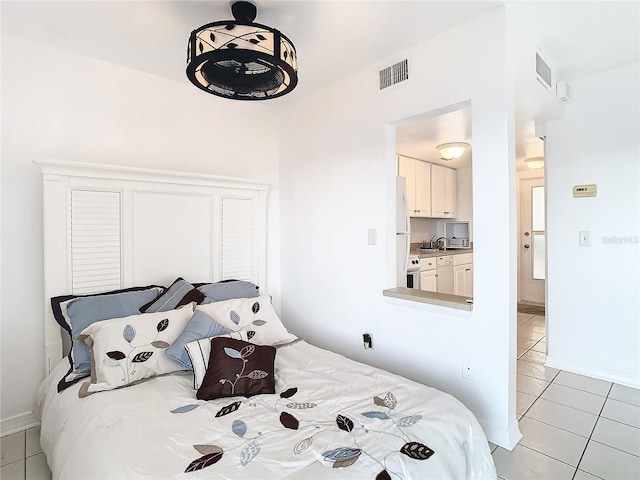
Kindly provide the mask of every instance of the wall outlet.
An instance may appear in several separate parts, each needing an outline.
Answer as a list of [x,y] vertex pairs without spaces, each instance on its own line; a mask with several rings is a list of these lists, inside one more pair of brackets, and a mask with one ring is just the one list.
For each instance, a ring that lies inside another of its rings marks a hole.
[[470,378],[472,370],[471,365],[471,360],[467,358],[465,358],[464,360],[463,358],[462,372],[462,376],[465,378]]

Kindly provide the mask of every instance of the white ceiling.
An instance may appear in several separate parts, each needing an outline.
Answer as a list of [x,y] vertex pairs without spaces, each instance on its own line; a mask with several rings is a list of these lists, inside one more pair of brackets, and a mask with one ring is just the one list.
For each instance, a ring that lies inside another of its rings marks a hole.
[[[634,1],[414,1],[395,0],[344,1],[340,0],[304,1],[257,0],[258,13],[256,21],[279,29],[292,40],[298,50],[299,84],[292,94],[269,102],[286,102],[380,60],[469,19],[505,5],[513,15],[521,18],[535,31],[547,59],[557,72],[559,79],[569,81],[640,60],[640,2]],[[191,31],[203,24],[231,18],[230,1],[149,0],[93,1],[21,1],[1,0],[1,31],[62,49],[187,83],[185,73],[187,40]],[[423,119],[424,123],[398,134],[411,140],[413,157],[433,156],[436,143],[461,140],[446,139],[453,129],[462,132],[470,142],[469,111],[434,119]],[[533,122],[527,118],[530,109],[519,109],[517,153],[519,158],[541,149],[533,133]],[[422,147],[418,147],[420,131],[425,132]]]

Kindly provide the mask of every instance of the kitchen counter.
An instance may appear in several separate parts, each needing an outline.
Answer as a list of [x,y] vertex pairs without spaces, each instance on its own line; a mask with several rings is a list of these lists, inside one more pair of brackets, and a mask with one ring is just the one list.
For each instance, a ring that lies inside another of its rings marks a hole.
[[422,252],[418,249],[412,249],[410,253],[412,255],[417,255],[421,258],[430,258],[442,256],[459,255],[457,254],[473,253],[473,249],[454,249],[440,250],[436,252]]
[[400,287],[394,288],[383,290],[383,295],[389,297],[417,302],[452,308],[461,310],[472,311],[473,299],[467,297],[419,290]]

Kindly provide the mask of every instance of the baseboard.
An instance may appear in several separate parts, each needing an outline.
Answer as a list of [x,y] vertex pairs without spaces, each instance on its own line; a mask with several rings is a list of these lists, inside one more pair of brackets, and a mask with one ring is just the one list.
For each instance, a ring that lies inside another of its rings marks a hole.
[[508,430],[487,423],[480,419],[478,419],[488,441],[511,451],[518,443],[523,436],[519,430],[517,420],[514,418],[510,425]]
[[0,437],[2,437],[38,426],[40,423],[38,419],[30,412],[0,420]]
[[547,355],[545,365],[546,366],[567,371],[573,373],[579,374],[631,387],[636,389],[640,388],[640,377],[615,370],[597,367],[592,365],[573,361],[562,358]]

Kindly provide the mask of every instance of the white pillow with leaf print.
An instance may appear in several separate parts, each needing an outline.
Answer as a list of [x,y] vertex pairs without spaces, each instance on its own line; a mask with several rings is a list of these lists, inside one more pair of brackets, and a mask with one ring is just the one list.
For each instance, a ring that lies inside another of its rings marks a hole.
[[297,340],[296,336],[288,332],[273,308],[270,295],[264,295],[253,298],[240,298],[200,305],[197,308],[213,318],[218,323],[234,332],[245,331],[247,340],[252,343],[260,345],[278,345],[287,343]]
[[82,384],[78,394],[81,398],[96,392],[108,390],[129,385],[142,379],[185,369],[184,367],[164,354],[163,350],[172,344],[184,330],[192,315],[195,304],[191,303],[175,310],[153,313],[148,313],[94,323],[79,334],[78,339],[84,341],[90,351],[91,371],[91,381]]

